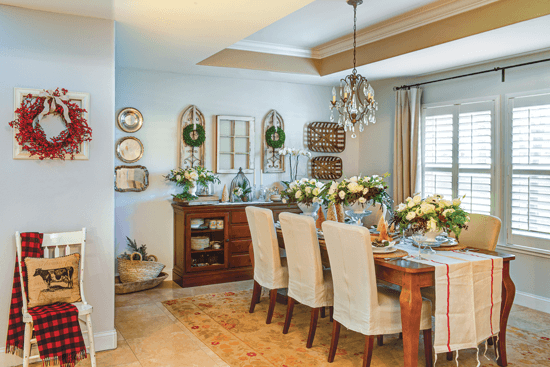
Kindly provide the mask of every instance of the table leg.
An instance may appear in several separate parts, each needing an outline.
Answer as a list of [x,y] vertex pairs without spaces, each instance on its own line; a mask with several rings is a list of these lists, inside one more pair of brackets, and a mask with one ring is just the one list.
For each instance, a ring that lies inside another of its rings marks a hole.
[[401,315],[403,336],[404,364],[405,367],[417,367],[418,359],[418,352],[421,312],[422,302],[422,298],[419,285],[416,277],[404,272],[402,280],[402,288],[400,297]]
[[506,335],[507,323],[515,295],[515,285],[511,279],[509,269],[510,263],[506,260],[503,265],[502,282],[502,298],[500,322],[500,331],[497,346],[499,353],[499,357],[497,361],[498,365],[503,367],[507,366],[506,341]]

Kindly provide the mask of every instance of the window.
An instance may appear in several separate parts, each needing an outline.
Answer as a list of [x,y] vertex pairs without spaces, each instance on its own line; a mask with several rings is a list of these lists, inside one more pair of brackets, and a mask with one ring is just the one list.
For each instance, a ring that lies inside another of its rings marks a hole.
[[524,246],[541,248],[549,250],[550,228],[550,93],[546,94],[512,96],[507,99],[508,119],[507,125],[508,133],[507,167],[511,170],[511,179],[507,180],[508,208],[508,234],[511,243]]
[[491,214],[495,212],[493,192],[494,178],[494,149],[493,144],[495,113],[495,99],[488,100],[463,102],[452,104],[423,106],[422,144],[423,150],[421,154],[422,164],[422,192],[424,197],[429,195],[438,194],[443,195],[448,198],[466,195],[462,206],[469,212]]

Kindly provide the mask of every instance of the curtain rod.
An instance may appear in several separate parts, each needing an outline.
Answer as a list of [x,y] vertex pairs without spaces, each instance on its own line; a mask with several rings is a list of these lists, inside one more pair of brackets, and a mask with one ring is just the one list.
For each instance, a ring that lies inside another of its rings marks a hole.
[[424,82],[396,87],[393,88],[394,91],[405,89],[409,89],[412,87],[417,87],[428,84],[450,80],[472,76],[486,73],[502,71],[502,82],[505,82],[505,70],[508,69],[530,65],[536,64],[544,62],[549,62],[550,58],[547,59],[544,59],[535,61],[518,64],[502,67],[496,67],[492,69],[466,74],[445,78]]

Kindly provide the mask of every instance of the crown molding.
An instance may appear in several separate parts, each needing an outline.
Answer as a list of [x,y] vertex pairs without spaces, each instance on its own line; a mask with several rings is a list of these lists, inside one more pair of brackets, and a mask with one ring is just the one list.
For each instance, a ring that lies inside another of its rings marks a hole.
[[[357,47],[371,43],[441,20],[469,11],[482,7],[501,0],[440,0],[400,15],[381,22],[369,27],[362,29],[357,32]],[[353,34],[351,34],[312,48],[311,52],[319,58],[323,58],[353,49]]]
[[311,49],[279,44],[256,41],[248,40],[245,39],[238,42],[227,48],[238,50],[255,52],[272,54],[288,56],[300,57],[305,58],[318,58],[317,52],[313,52]]

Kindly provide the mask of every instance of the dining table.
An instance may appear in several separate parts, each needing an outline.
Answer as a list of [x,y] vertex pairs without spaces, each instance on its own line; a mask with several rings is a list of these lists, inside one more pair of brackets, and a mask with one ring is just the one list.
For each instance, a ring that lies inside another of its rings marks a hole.
[[[375,268],[377,280],[384,281],[401,287],[400,298],[404,360],[404,367],[417,367],[420,329],[421,311],[422,300],[421,289],[435,285],[435,267],[404,259],[391,259],[375,256]],[[506,342],[506,331],[508,319],[515,295],[515,286],[510,276],[510,261],[515,259],[515,255],[488,250],[474,249],[478,252],[503,258],[502,283],[502,301],[500,315],[500,330],[498,338],[494,337],[493,342],[498,350],[497,364],[502,367],[507,366]],[[320,237],[319,242],[322,262],[324,267],[330,268],[330,262],[324,238]],[[277,227],[277,236],[279,247],[285,248],[284,240],[281,229]],[[253,262],[253,248],[250,244],[250,255]]]

